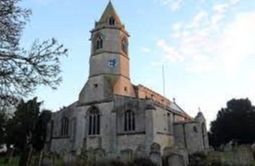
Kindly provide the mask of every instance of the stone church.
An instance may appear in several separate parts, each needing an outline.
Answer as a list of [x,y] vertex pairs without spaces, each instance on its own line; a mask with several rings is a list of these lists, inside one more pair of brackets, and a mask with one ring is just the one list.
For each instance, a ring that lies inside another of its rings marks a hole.
[[142,85],[133,85],[130,78],[129,67],[129,53],[128,49],[129,43],[129,34],[122,23],[115,10],[111,2],[109,2],[99,21],[95,23],[94,27],[91,31],[91,55],[89,61],[89,76],[87,81],[80,93],[77,101],[67,107],[65,107],[57,112],[53,113],[48,133],[48,146],[50,151],[61,154],[66,153],[80,154],[83,150],[90,149],[102,149],[107,157],[120,157],[124,151],[129,151],[132,155],[139,149],[143,149],[145,155],[151,153],[151,149],[152,145],[157,145],[160,154],[167,147],[177,146],[186,149],[190,153],[204,150],[208,148],[208,142],[205,119],[200,111],[195,118],[190,117],[175,101],[171,101],[158,93]]

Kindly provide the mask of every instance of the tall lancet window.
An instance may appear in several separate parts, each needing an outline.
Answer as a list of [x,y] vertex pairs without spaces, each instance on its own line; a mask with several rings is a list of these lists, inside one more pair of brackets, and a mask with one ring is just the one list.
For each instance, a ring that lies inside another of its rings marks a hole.
[[129,110],[125,112],[124,117],[124,130],[127,131],[134,131],[135,129],[135,113],[133,111]]
[[125,54],[128,54],[128,41],[126,37],[122,38],[121,44],[122,50]]
[[88,124],[89,122],[88,129],[88,134],[91,135],[99,135],[100,133],[100,113],[98,109],[96,107],[92,107],[89,111],[88,116]]
[[61,120],[61,134],[60,132],[61,136],[68,136],[69,124],[69,119],[67,117],[63,117]]
[[96,40],[96,48],[97,50],[103,48],[103,40],[101,36],[98,36]]
[[100,34],[96,34],[93,40],[93,47],[95,51],[100,49],[103,48],[104,43],[103,38],[104,37]]
[[115,24],[115,18],[113,16],[109,18],[109,25],[114,26]]

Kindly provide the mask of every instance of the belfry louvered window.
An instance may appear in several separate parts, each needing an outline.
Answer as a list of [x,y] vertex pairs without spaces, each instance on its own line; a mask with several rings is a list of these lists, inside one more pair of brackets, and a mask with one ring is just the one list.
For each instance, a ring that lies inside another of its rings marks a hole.
[[115,18],[114,17],[110,17],[109,21],[109,25],[114,26],[115,24]]
[[88,121],[89,125],[88,126],[88,134],[91,135],[99,135],[100,133],[100,117],[99,110],[95,107],[93,107],[89,112]]
[[133,111],[129,110],[125,112],[124,117],[124,130],[127,131],[134,131],[135,129],[135,113]]
[[96,38],[95,45],[96,50],[103,48],[103,38],[100,36],[99,36]]

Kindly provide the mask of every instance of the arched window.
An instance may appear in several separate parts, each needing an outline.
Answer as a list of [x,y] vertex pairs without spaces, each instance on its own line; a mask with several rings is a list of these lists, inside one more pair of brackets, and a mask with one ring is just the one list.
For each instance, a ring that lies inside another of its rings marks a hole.
[[135,129],[135,113],[133,111],[129,110],[125,112],[124,117],[124,130],[127,131],[134,131]]
[[122,51],[127,54],[128,54],[128,42],[126,38],[123,38],[121,42]]
[[67,117],[63,117],[61,120],[61,136],[68,136],[69,126],[69,119]]
[[114,26],[115,24],[115,18],[114,17],[110,17],[109,20],[109,25]]
[[93,42],[93,46],[94,50],[97,50],[103,48],[103,38],[101,34],[97,34],[94,38]]
[[92,107],[89,111],[88,122],[89,122],[88,129],[88,134],[91,135],[99,135],[100,133],[100,115],[99,111],[96,107]]

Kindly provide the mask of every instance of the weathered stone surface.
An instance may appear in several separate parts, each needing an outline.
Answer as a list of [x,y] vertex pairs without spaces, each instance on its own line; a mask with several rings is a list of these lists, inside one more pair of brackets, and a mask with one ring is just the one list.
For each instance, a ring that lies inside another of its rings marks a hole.
[[53,163],[51,159],[49,158],[44,158],[42,161],[41,166],[53,166]]
[[121,156],[120,157],[121,161],[126,162],[132,161],[133,159],[133,150],[131,149],[126,149],[124,150],[123,150],[120,152]]
[[254,142],[251,146],[252,152],[255,160],[255,144]]
[[201,112],[199,112],[194,121],[190,122],[182,122],[174,123],[174,132],[175,144],[180,147],[188,149],[188,152],[191,154],[197,152],[199,152],[210,149],[209,148],[208,137],[207,135],[206,122]]
[[73,155],[69,153],[68,153],[64,155],[63,158],[63,162],[64,166],[68,166],[75,165],[76,159],[77,159],[76,156]]
[[171,166],[188,166],[184,164],[186,163],[185,162],[183,156],[179,154],[170,154],[172,155],[168,156],[168,165]]
[[252,151],[250,146],[242,145],[240,146],[236,146],[230,151],[220,152],[216,151],[212,152],[209,152],[209,159],[210,159],[215,162],[232,166],[251,166],[254,161],[253,154],[252,156]]
[[134,157],[137,158],[146,158],[147,157],[145,147],[144,145],[139,145],[136,150],[135,153]]
[[105,159],[105,153],[104,149],[100,148],[96,148],[98,149],[95,149],[94,154],[95,152],[95,158],[96,162],[98,162]]
[[183,164],[183,166],[187,166],[189,161],[187,149],[184,149],[180,147],[174,146],[172,147],[168,147],[164,148],[163,153],[164,163],[169,164],[167,165],[172,166],[175,162],[176,166],[178,165],[178,164],[182,166]]
[[159,144],[155,143],[154,143],[151,145],[150,156],[151,161],[157,165],[158,166],[162,166],[161,150],[161,148]]

